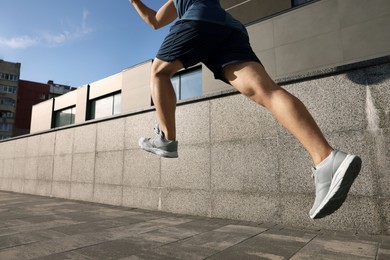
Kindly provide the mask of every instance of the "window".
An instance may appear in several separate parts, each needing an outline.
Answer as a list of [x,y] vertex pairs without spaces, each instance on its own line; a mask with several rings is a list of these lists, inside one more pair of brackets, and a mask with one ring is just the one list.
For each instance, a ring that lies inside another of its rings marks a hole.
[[91,101],[91,110],[90,119],[96,119],[119,114],[121,113],[121,93],[117,93],[117,94],[112,95],[97,99]]
[[0,118],[12,118],[14,117],[14,113],[9,111],[0,111]]
[[13,106],[15,105],[15,100],[8,98],[0,98],[0,105]]
[[201,67],[197,67],[199,68],[184,71],[175,75],[171,80],[178,100],[189,99],[187,98],[197,97],[202,95],[202,80]]
[[9,123],[0,123],[0,131],[7,132],[8,132],[12,131],[13,125]]
[[6,115],[7,118],[14,118],[14,113],[12,112],[7,112]]
[[8,136],[0,135],[0,140],[4,140],[10,138],[10,136]]
[[18,76],[16,75],[4,73],[0,73],[0,79],[8,80],[12,81],[16,81],[18,80]]
[[4,85],[0,85],[0,93],[8,93],[15,94],[16,92],[16,87],[13,87]]
[[315,1],[313,0],[292,0],[292,5],[293,7],[298,6],[304,4],[308,2]]
[[69,108],[61,110],[55,112],[55,127],[59,127],[74,124],[75,122],[76,107],[72,107],[70,108]]

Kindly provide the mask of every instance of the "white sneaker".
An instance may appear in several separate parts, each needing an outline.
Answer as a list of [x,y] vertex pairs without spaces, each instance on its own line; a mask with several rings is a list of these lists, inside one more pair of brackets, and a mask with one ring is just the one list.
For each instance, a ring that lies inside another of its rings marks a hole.
[[160,130],[159,126],[156,126],[155,130],[156,134],[157,135],[151,138],[143,138],[143,137],[139,139],[139,146],[144,150],[158,155],[162,157],[171,158],[177,158],[178,156],[178,142],[176,141],[170,141],[165,138],[165,134]]
[[319,219],[331,214],[341,207],[346,198],[350,188],[360,171],[362,161],[358,156],[344,153],[340,151],[334,150],[325,164],[321,166],[317,169],[313,168],[313,176],[315,181],[316,195],[314,204],[309,214],[312,219]]

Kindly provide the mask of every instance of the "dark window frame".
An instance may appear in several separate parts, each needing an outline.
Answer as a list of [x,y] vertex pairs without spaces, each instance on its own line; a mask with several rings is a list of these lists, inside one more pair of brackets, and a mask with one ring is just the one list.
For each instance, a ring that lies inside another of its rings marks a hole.
[[[315,0],[291,0],[291,4],[292,8],[302,5],[304,5],[314,1],[317,1]],[[302,1],[304,1],[300,3],[296,3],[299,2]]]
[[[53,126],[53,128],[56,128],[71,125],[75,124],[76,110],[76,105],[68,107],[58,110],[54,111]],[[70,121],[65,124],[58,124],[59,117],[61,112],[68,111],[66,110],[71,110],[70,117]]]
[[[94,112],[96,112],[96,108],[94,106],[96,103],[96,101],[103,100],[107,98],[112,97],[112,99],[111,114],[106,116],[120,115],[121,111],[119,113],[115,113],[115,96],[120,95],[121,100],[122,98],[122,91],[117,91],[92,99],[88,100],[88,111],[87,120],[91,120],[98,119],[105,117],[105,116],[101,117],[96,117],[96,115],[94,115]],[[120,105],[121,103],[123,101],[120,101]]]

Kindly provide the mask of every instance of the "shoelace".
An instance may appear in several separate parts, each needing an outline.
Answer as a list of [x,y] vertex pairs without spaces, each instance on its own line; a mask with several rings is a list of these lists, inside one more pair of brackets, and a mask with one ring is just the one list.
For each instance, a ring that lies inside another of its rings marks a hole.
[[165,135],[163,131],[161,131],[161,128],[160,130],[158,123],[154,129],[156,134],[164,139],[165,137]]
[[312,171],[311,175],[312,179],[315,179],[315,176],[314,171],[317,170],[313,167],[312,166]]
[[155,145],[155,141],[159,140],[160,138],[164,138],[164,134],[159,127],[158,123],[154,129],[156,135],[151,137],[152,138],[148,138],[149,142],[153,145]]

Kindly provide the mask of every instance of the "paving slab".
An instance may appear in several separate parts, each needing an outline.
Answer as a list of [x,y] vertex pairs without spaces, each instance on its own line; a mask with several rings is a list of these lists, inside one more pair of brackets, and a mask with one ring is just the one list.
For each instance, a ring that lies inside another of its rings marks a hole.
[[208,259],[212,260],[263,259],[390,259],[390,237],[353,231],[325,230],[286,226],[273,223],[261,223],[194,216],[108,205],[0,191],[0,259],[38,259],[42,260],[71,259],[76,260],[101,259],[153,260],[158,259],[175,260]]

